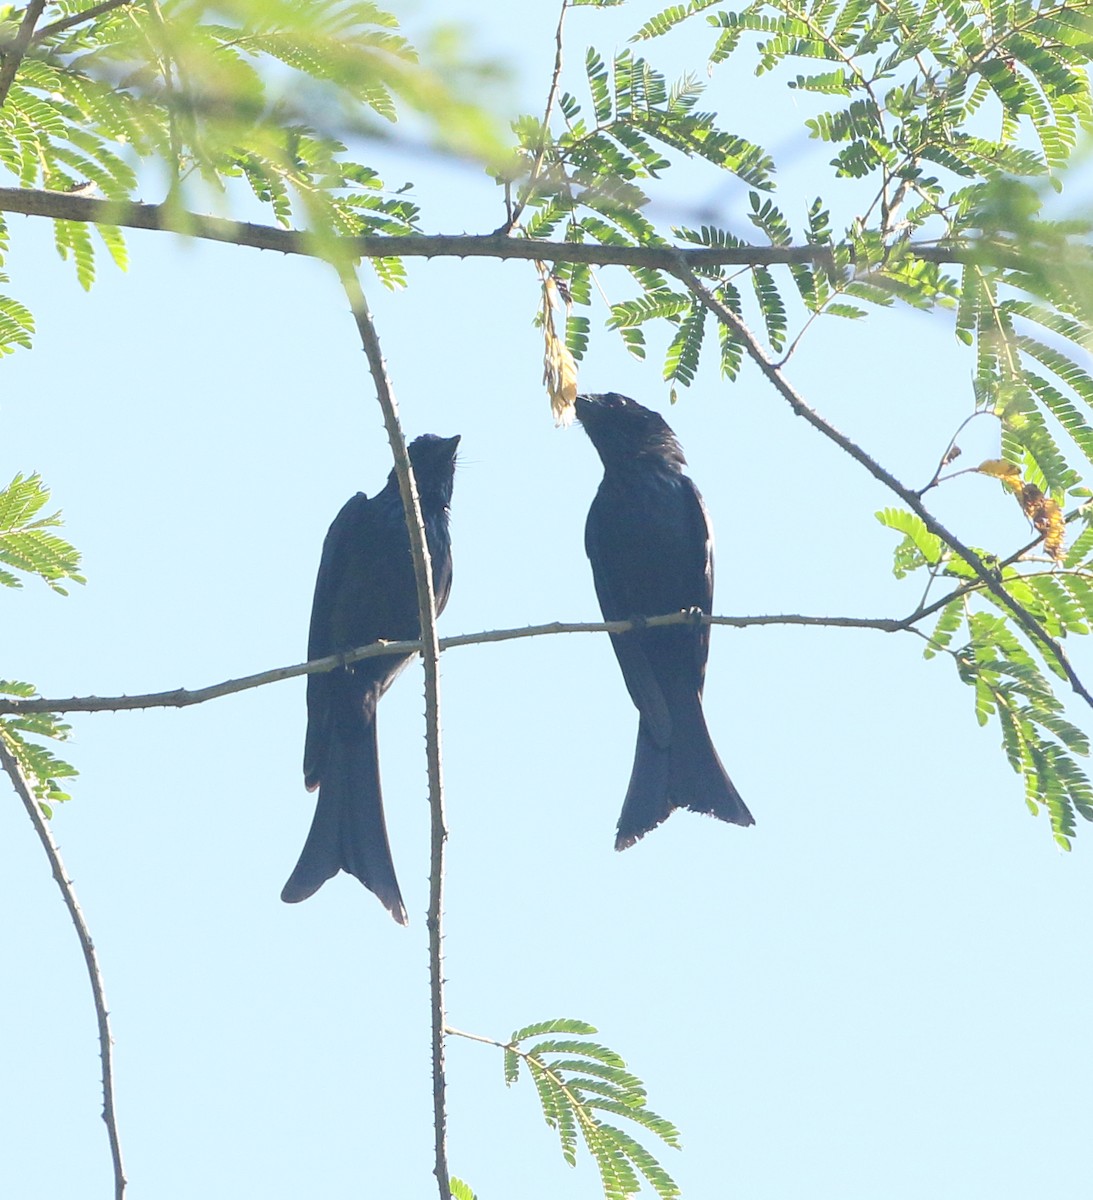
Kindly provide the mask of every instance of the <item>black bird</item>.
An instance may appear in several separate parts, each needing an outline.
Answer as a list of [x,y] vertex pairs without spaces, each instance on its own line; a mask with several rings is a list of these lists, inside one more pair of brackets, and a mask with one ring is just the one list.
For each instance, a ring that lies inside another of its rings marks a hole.
[[[685,457],[672,431],[660,415],[617,393],[578,396],[575,411],[604,464],[604,476],[588,514],[584,539],[604,620],[620,620],[697,609],[710,614],[713,594],[712,528],[701,495],[684,471]],[[706,725],[701,702],[709,643],[709,625],[684,625],[641,629],[609,635],[628,690],[640,716],[634,765],[617,830],[616,850],[627,848],[681,807],[747,827],[755,822],[717,756]]]
[[[383,811],[377,747],[376,704],[412,656],[377,656],[325,673],[307,676],[308,721],[304,757],[305,783],[309,791],[320,788],[315,815],[300,858],[280,896],[291,904],[306,899],[341,869],[353,875],[374,892],[398,923],[408,923],[390,852]],[[408,536],[396,473],[392,469],[385,487],[371,499],[359,492],[344,505],[327,532],[316,580],[307,656],[312,660],[379,640],[408,640],[420,637],[418,604]],[[409,447],[429,545],[437,613],[444,610],[453,578],[448,516],[458,436],[446,439],[428,434],[416,438]]]

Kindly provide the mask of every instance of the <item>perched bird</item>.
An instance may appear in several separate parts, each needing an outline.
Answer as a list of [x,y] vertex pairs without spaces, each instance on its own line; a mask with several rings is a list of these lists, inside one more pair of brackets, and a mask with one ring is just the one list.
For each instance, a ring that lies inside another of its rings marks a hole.
[[[315,814],[300,858],[280,896],[290,904],[306,899],[341,869],[355,876],[377,896],[398,923],[406,925],[407,918],[390,851],[383,812],[376,729],[376,704],[412,656],[375,656],[331,672],[308,675],[304,773],[307,790],[320,789]],[[308,655],[311,660],[380,640],[409,640],[421,636],[414,572],[396,472],[392,469],[385,487],[371,499],[359,492],[345,504],[330,527],[324,543],[312,607]],[[423,434],[409,445],[430,552],[437,613],[442,612],[449,595],[453,573],[448,519],[458,439]]]
[[[713,594],[712,530],[702,496],[684,471],[685,457],[672,431],[660,415],[617,393],[577,396],[575,413],[603,461],[604,476],[588,513],[584,539],[604,620],[620,620],[697,609],[710,614]],[[734,824],[749,826],[755,821],[728,776],[711,741],[701,705],[709,643],[709,625],[684,625],[638,629],[610,636],[628,690],[640,716],[634,765],[617,830],[616,850],[626,849],[678,808],[707,813]]]

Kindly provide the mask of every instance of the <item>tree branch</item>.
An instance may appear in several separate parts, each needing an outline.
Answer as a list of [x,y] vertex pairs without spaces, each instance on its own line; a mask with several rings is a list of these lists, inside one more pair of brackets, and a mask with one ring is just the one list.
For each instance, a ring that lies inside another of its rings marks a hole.
[[[332,246],[349,257],[447,257],[560,262],[659,269],[678,275],[681,265],[695,270],[727,265],[831,264],[833,249],[811,245],[719,247],[623,246],[558,242],[515,237],[495,233],[479,235],[408,234],[404,235],[371,235],[348,238],[317,237],[307,232],[201,215],[169,202],[158,204],[99,199],[40,189],[0,188],[0,211],[79,222],[177,233],[195,238],[329,260]],[[908,248],[917,258],[936,263],[993,263],[1017,267],[1023,260],[1018,250],[998,244],[969,242],[910,243]]]
[[36,31],[31,39],[32,44],[36,44],[56,34],[82,23],[91,21],[117,8],[132,4],[135,0],[103,0],[103,2],[54,22]]
[[954,536],[924,506],[919,494],[906,487],[848,437],[836,429],[809,406],[784,377],[774,362],[768,357],[755,336],[740,317],[708,291],[687,266],[678,264],[673,273],[717,319],[734,333],[763,374],[796,413],[863,466],[878,480],[899,496],[908,507],[919,516],[930,530],[956,552],[975,572],[984,586],[1011,612],[1027,634],[1042,645],[1057,663],[1077,694],[1093,708],[1093,697],[1075,672],[1063,650],[1029,611],[1013,599],[997,577],[977,553]]
[[107,1129],[113,1165],[115,1200],[123,1200],[126,1185],[114,1099],[114,1082],[112,1040],[102,977],[91,935],[76,897],[72,881],[67,875],[60,853],[49,826],[17,761],[0,734],[0,766],[9,777],[26,810],[45,852],[78,936],[90,980],[97,1020],[103,1075],[103,1118]]
[[[0,715],[46,712],[55,713],[120,711],[153,708],[181,708],[200,704],[213,699],[303,675],[326,672],[369,657],[418,653],[423,648],[420,640],[380,642],[313,661],[276,668],[191,690],[183,688],[151,693],[107,697],[27,698],[0,696]],[[913,623],[975,585],[964,585],[938,603],[904,618],[863,618],[843,616],[832,617],[790,614],[735,617],[677,612],[633,621],[550,623],[451,636],[438,640],[441,651],[457,647],[568,633],[622,633],[639,626],[658,627],[695,622],[739,628],[773,625],[788,625],[877,630],[888,633],[907,631]]]
[[35,26],[45,6],[45,0],[29,0],[18,30],[9,47],[3,51],[3,61],[0,67],[0,108],[4,105],[21,63],[30,45]]
[[445,822],[441,754],[439,679],[440,648],[436,628],[436,611],[430,554],[414,475],[374,322],[355,272],[345,261],[334,264],[351,307],[376,390],[392,450],[405,513],[416,582],[425,678],[427,764],[430,811],[430,894],[428,915],[430,986],[432,1025],[432,1062],[436,1176],[441,1200],[451,1200],[446,1140],[443,944],[442,926],[443,910],[444,853],[447,831]]
[[455,1036],[465,1039],[497,1047],[503,1049],[509,1049],[510,1045],[482,1035],[473,1034],[450,1026],[446,1026],[445,1031],[448,1035]]

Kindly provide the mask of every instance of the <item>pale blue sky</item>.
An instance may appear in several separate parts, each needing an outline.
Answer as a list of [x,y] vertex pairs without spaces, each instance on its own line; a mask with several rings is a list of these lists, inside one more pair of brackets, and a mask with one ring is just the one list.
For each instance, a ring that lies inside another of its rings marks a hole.
[[[1081,1009],[1090,984],[1091,834],[1083,825],[1071,856],[1028,814],[993,727],[981,731],[951,663],[923,661],[917,638],[866,632],[719,628],[713,633],[706,708],[717,746],[758,823],[745,831],[681,812],[624,855],[611,849],[637,722],[604,636],[559,637],[453,650],[443,658],[444,754],[450,827],[446,962],[451,1023],[492,1037],[552,1015],[588,1019],[648,1085],[651,1106],[681,1127],[685,1151],[662,1154],[687,1197],[832,1200],[1075,1200],[1088,1194],[1093,1037]],[[296,908],[278,901],[313,811],[302,785],[303,681],[295,680],[187,710],[77,716],[67,755],[82,771],[53,825],[100,951],[117,1044],[117,1098],[132,1199],[433,1195],[426,966],[427,816],[420,669],[411,668],[383,702],[378,725],[389,830],[412,926],[400,930],[370,894],[344,875]],[[40,222],[12,217],[11,289],[38,317],[36,349],[2,361],[0,477],[41,470],[84,557],[88,585],[64,600],[35,585],[1,595],[3,670],[53,696],[195,686],[301,659],[321,538],[347,495],[381,487],[390,459],[362,353],[335,279],[319,264],[134,232],[128,276],[104,262],[94,291],[83,295]],[[537,282],[531,263],[411,263],[409,290],[389,295],[364,274],[408,434],[463,435],[453,506],[455,582],[442,634],[598,616],[581,535],[600,466],[581,430],[554,430],[542,391]],[[717,530],[717,612],[903,615],[922,585],[890,576],[893,536],[872,516],[893,498],[793,415],[752,369],[726,385],[710,364],[670,413],[657,359],[634,363],[615,335],[596,330],[581,387],[625,392],[664,411],[681,439]],[[9,983],[0,990],[0,1193],[30,1200],[110,1194],[93,1011],[77,942],[22,808],[12,795],[0,807],[0,957]],[[815,327],[787,371],[808,400],[908,483],[923,484],[971,403],[971,361],[942,318],[897,312]],[[565,1167],[527,1080],[506,1092],[497,1051],[456,1040],[448,1048],[452,1169],[486,1199],[598,1196],[594,1166]],[[790,155],[787,208],[836,189],[792,124],[798,99],[772,80],[751,95],[743,60],[712,78],[708,103],[729,127]],[[475,20],[472,44],[512,63],[511,103],[540,111],[553,53],[553,9],[464,3],[444,13]],[[428,230],[486,232],[501,223],[500,193],[472,170],[383,152],[389,182],[414,181]],[[970,542],[1006,552],[1025,540],[1026,521],[993,481],[971,477],[930,495],[939,516]],[[744,232],[745,187],[668,173],[658,213],[719,204],[724,222]],[[569,60],[578,73],[587,43],[608,54],[655,9],[636,3],[617,13],[571,12]],[[701,67],[705,33],[699,25],[675,43],[647,47],[653,62]],[[963,442],[970,461],[996,453],[988,428]],[[613,300],[626,285],[608,270],[600,279]],[[1077,645],[1075,665],[1093,675],[1088,647]]]

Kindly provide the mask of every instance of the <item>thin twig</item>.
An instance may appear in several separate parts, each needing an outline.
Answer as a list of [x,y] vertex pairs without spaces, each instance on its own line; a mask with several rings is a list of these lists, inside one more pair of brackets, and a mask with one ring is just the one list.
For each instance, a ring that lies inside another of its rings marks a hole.
[[508,214],[506,225],[501,232],[508,233],[515,227],[532,195],[546,154],[547,140],[550,136],[549,123],[559,90],[560,76],[563,68],[564,22],[570,0],[562,0],[555,36],[555,57],[552,77],[545,108],[540,137],[535,159],[530,170],[524,198],[518,201],[512,212]]
[[[420,640],[377,642],[353,650],[304,663],[280,667],[194,689],[181,688],[151,693],[105,697],[31,698],[0,696],[0,715],[12,714],[122,711],[153,708],[182,708],[298,676],[329,671],[373,656],[416,654],[423,648]],[[828,617],[790,614],[738,617],[679,612],[640,619],[605,622],[556,622],[451,636],[438,640],[441,651],[456,647],[570,633],[623,633],[636,627],[656,627],[695,622],[739,628],[772,625],[790,625],[869,629],[890,633],[904,631],[912,621],[932,612],[932,608],[903,619],[887,618]]]
[[45,0],[30,0],[24,12],[20,26],[9,48],[3,51],[3,62],[0,68],[0,108],[4,105],[21,63],[30,45],[35,26],[45,6]]
[[810,407],[788,382],[741,318],[709,292],[686,266],[678,265],[673,273],[710,312],[739,338],[745,349],[767,379],[790,405],[792,410],[863,466],[878,480],[900,497],[923,521],[929,530],[939,537],[971,567],[982,582],[1014,616],[1023,629],[1057,662],[1077,695],[1093,708],[1093,697],[1074,670],[1060,644],[1047,633],[1040,622],[1011,596],[994,573],[974,550],[966,546],[943,526],[924,506],[919,495],[904,485],[848,437],[836,429]]
[[426,736],[430,814],[430,894],[428,916],[430,987],[432,1024],[432,1066],[435,1148],[435,1171],[441,1200],[451,1200],[446,1141],[443,943],[442,929],[443,907],[444,853],[447,831],[445,822],[441,754],[439,678],[440,649],[436,627],[436,612],[431,561],[417,488],[392,389],[373,320],[354,268],[344,262],[335,264],[353,314],[375,386],[392,450],[405,513],[416,582],[425,678]]
[[51,830],[16,759],[0,735],[0,765],[9,777],[25,808],[44,849],[64,901],[76,930],[89,976],[97,1019],[103,1075],[103,1118],[107,1128],[113,1166],[115,1200],[123,1200],[126,1184],[114,1098],[114,1080],[112,1038],[102,976],[92,938]]
[[[975,418],[985,415],[995,415],[984,409],[977,409],[962,421],[952,436],[948,445],[937,466],[931,481],[916,493],[920,497],[943,481],[940,473],[952,459],[952,453],[957,444],[957,440],[962,432]],[[968,468],[973,471],[978,468]]]
[[[511,237],[502,234],[472,235],[407,234],[403,235],[368,235],[340,239],[318,238],[307,232],[202,215],[173,204],[153,204],[86,197],[40,189],[0,188],[0,211],[72,221],[177,233],[201,239],[329,260],[333,248],[350,257],[486,258],[645,267],[677,273],[682,263],[696,270],[726,265],[739,266],[801,264],[828,265],[833,259],[833,248],[813,245],[721,247],[623,246],[571,243]],[[937,263],[984,263],[1018,268],[1025,260],[1017,249],[984,241],[909,243],[908,250],[921,260]]]
[[510,1048],[510,1045],[485,1036],[471,1033],[446,1025],[445,1030],[446,1034],[504,1049]]

